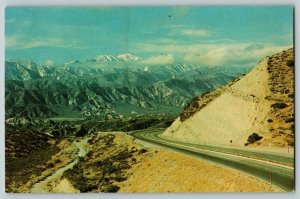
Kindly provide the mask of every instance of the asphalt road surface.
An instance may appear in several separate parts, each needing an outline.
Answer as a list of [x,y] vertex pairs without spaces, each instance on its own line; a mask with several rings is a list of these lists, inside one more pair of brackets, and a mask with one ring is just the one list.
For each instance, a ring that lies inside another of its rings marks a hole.
[[195,144],[181,143],[171,140],[163,139],[158,136],[162,131],[152,130],[154,131],[145,130],[147,131],[138,131],[127,133],[130,135],[138,139],[183,153],[215,163],[219,164],[241,171],[260,178],[264,180],[272,185],[277,187],[285,191],[294,191],[295,187],[294,168],[293,166],[289,166],[275,162],[271,162],[272,158],[275,160],[285,161],[290,164],[291,158],[284,157],[261,153],[256,153],[259,158],[251,157],[247,157],[243,155],[237,155],[237,153],[234,153],[234,149],[228,150],[224,152],[213,150],[208,147],[204,148],[198,147]]

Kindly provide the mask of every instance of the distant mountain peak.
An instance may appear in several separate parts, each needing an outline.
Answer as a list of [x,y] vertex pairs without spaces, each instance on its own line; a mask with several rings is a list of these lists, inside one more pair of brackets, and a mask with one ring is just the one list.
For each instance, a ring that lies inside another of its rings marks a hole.
[[125,53],[127,54],[122,54],[117,56],[118,58],[126,62],[134,62],[142,60],[143,59],[139,57],[131,54],[129,53]]
[[117,58],[111,55],[98,55],[100,56],[96,56],[95,58],[87,59],[90,61],[100,62],[104,62],[117,61],[116,59]]
[[98,62],[122,62],[133,63],[141,60],[141,58],[137,56],[133,55],[129,53],[125,53],[127,54],[121,54],[116,56],[112,55],[100,55],[93,58],[88,59],[85,61]]

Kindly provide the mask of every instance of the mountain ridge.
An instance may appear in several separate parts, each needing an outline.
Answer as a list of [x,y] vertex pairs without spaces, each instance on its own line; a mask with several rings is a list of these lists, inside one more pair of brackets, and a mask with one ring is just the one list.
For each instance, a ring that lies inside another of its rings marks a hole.
[[[95,121],[119,120],[121,124],[124,120],[129,120],[144,115],[155,119],[163,117],[160,115],[172,116],[179,113],[187,101],[193,97],[217,88],[248,71],[246,68],[224,67],[204,67],[200,65],[180,64],[171,64],[159,66],[149,65],[145,72],[145,65],[141,65],[137,62],[127,62],[123,58],[138,60],[134,55],[128,54],[123,54],[116,65],[114,61],[110,62],[105,62],[75,61],[56,66],[45,66],[37,64],[33,62],[24,62],[28,65],[22,66],[22,62],[6,62],[5,105],[6,125],[18,128],[23,125],[31,124],[35,126],[48,120],[89,120],[93,117]],[[23,68],[29,68],[27,71]]]

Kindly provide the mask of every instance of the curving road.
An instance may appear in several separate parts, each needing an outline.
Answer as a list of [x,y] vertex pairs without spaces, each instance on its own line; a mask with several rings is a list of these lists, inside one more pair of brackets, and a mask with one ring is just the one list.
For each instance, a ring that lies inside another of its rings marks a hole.
[[[148,142],[180,152],[186,154],[212,162],[226,166],[249,174],[260,178],[268,182],[272,186],[274,185],[284,191],[294,191],[295,187],[294,169],[293,167],[284,165],[275,161],[279,160],[288,163],[293,162],[293,158],[283,157],[277,155],[273,155],[261,153],[257,153],[257,159],[254,154],[252,157],[247,157],[240,155],[235,154],[233,149],[223,152],[213,150],[208,147],[204,148],[198,147],[195,144],[181,143],[171,140],[164,139],[159,137],[159,134],[163,131],[151,131],[147,130],[145,131],[138,131],[127,133],[130,135],[138,139]],[[274,159],[275,163],[270,161]]]

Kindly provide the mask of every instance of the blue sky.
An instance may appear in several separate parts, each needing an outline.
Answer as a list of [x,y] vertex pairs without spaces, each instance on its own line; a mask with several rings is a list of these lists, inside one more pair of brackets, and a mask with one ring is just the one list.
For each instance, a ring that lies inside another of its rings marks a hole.
[[99,55],[110,54],[115,55],[130,53],[145,59],[140,63],[149,64],[167,64],[179,62],[203,64],[212,66],[217,65],[249,65],[254,64],[260,59],[267,55],[292,47],[293,43],[293,6],[246,6],[242,7],[236,6],[213,7],[207,6],[200,7],[10,7],[6,9],[5,33],[6,41],[6,60],[30,60],[41,63],[53,64],[93,57]]

